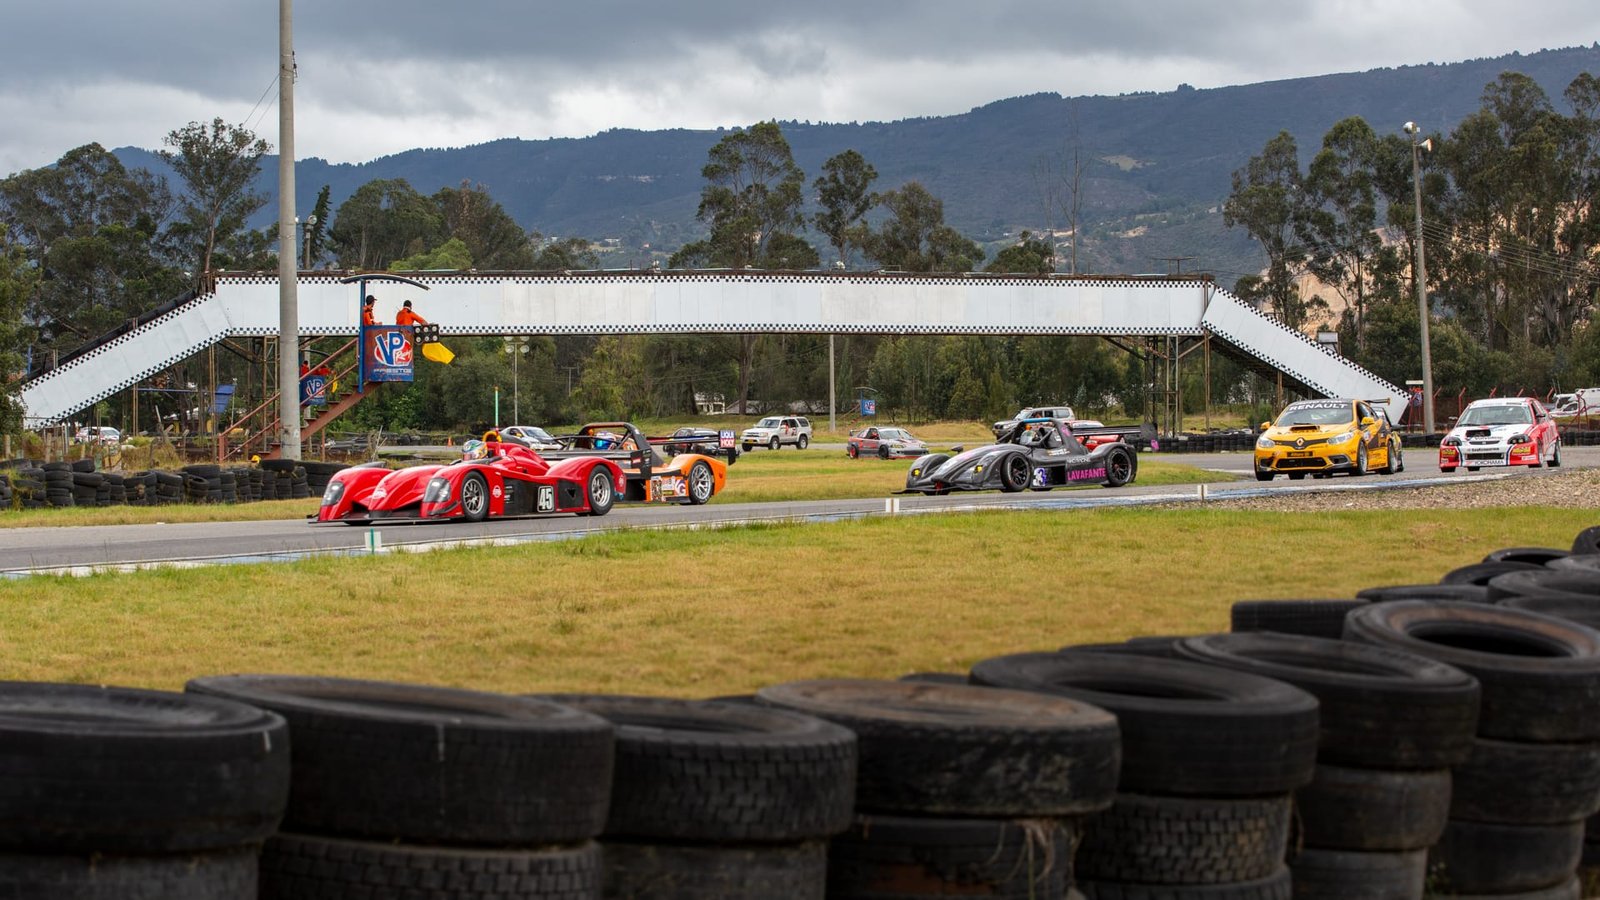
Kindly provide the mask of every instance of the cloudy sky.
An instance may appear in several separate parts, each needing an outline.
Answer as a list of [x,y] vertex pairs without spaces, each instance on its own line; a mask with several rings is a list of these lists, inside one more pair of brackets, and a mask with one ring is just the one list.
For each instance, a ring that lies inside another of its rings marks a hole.
[[[296,156],[354,163],[413,148],[463,146],[506,137],[585,136],[614,126],[650,130],[744,125],[759,120],[864,121],[953,114],[1002,98],[1045,91],[1069,96],[1171,89],[1184,82],[1201,88],[1590,44],[1600,38],[1600,4],[1592,0],[1268,0],[1089,2],[1078,0],[813,0],[803,3],[750,0],[584,0],[554,4],[542,0],[319,0],[294,6]],[[0,0],[0,175],[53,163],[66,150],[87,143],[160,149],[163,135],[188,123],[216,118],[248,127],[277,147],[278,2],[274,0],[54,0]]]

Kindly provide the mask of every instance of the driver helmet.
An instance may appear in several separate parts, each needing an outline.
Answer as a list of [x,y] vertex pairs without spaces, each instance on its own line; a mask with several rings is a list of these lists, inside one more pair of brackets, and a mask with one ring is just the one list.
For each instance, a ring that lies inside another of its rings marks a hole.
[[594,448],[603,450],[616,448],[620,443],[623,437],[615,433],[607,431],[598,432],[593,435],[593,442]]
[[463,459],[468,460],[477,460],[486,458],[488,454],[488,450],[487,446],[482,440],[472,439],[465,442],[462,446]]

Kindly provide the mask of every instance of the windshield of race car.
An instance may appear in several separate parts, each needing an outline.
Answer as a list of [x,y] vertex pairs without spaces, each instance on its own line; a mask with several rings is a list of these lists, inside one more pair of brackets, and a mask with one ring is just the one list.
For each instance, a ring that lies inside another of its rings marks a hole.
[[1289,407],[1280,416],[1275,425],[1282,428],[1310,425],[1319,426],[1331,426],[1353,422],[1353,407],[1348,403],[1325,403]]
[[901,429],[889,428],[883,428],[879,430],[879,438],[883,440],[897,440],[908,441],[913,440],[910,434]]
[[1532,420],[1529,408],[1524,404],[1495,406],[1469,407],[1455,423],[1459,426],[1489,426],[1523,424],[1530,424]]

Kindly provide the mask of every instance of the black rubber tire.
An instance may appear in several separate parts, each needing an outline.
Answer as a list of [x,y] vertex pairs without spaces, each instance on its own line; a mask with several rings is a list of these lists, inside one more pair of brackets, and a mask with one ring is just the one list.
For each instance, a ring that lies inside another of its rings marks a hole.
[[1470,759],[1454,767],[1454,782],[1450,810],[1450,819],[1504,824],[1543,825],[1568,823],[1600,812],[1600,744],[1539,743],[1513,742],[1480,738],[1474,741]]
[[611,695],[559,694],[547,698],[591,712],[615,724],[617,761],[605,831],[607,837],[724,842],[772,842],[801,841],[838,833],[850,824],[856,783],[857,739],[851,731],[815,717],[759,705]]
[[1451,583],[1427,584],[1395,585],[1368,588],[1358,591],[1356,597],[1373,603],[1403,600],[1444,601],[1490,603],[1489,589],[1483,585]]
[[847,457],[853,459],[858,458],[859,452],[858,445],[852,443],[847,445],[846,451]]
[[966,685],[841,679],[793,682],[761,688],[756,695],[759,701],[834,722],[857,734],[859,762],[855,806],[858,812],[1022,818],[1077,815],[1107,808],[1116,792],[1120,754],[1117,720],[1103,709],[1063,697]]
[[[1600,705],[1600,632],[1556,618],[1497,605],[1400,601],[1372,605],[1351,613],[1346,622],[1346,638],[1362,642],[1387,645],[1449,663],[1477,678],[1482,688],[1478,735],[1520,741],[1583,742],[1600,740],[1600,717],[1592,714]],[[1496,578],[1516,577],[1521,572]]]
[[1252,881],[1209,885],[1160,885],[1133,883],[1104,882],[1079,879],[1077,886],[1087,900],[1291,900],[1293,895],[1290,869],[1285,866],[1268,877]]
[[285,833],[268,840],[261,853],[260,900],[349,900],[353,898],[424,900],[592,900],[601,896],[601,849],[595,841],[534,849],[491,849],[438,847]]
[[1127,449],[1120,447],[1114,447],[1105,457],[1105,463],[1106,477],[1103,483],[1106,487],[1119,488],[1135,481],[1137,470],[1137,458]]
[[828,874],[827,845],[824,841],[769,845],[659,844],[612,840],[602,843],[603,897],[612,900],[759,900],[775,897],[824,900]]
[[828,900],[911,900],[957,896],[976,896],[1024,900],[1061,897],[1074,880],[1073,853],[1079,834],[1075,820],[1049,819],[1015,820],[972,818],[962,819],[869,815],[857,817],[850,829],[834,838],[828,848]]
[[257,897],[257,847],[253,845],[203,853],[164,855],[121,856],[97,853],[82,855],[31,855],[0,851],[0,896],[11,898],[38,898],[42,900],[238,900]]
[[797,450],[806,450],[809,444],[809,436],[803,434],[798,437],[796,444]]
[[609,470],[602,466],[597,465],[591,471],[586,480],[585,488],[589,507],[587,514],[598,517],[608,514],[616,503],[616,485]]
[[1367,447],[1362,443],[1358,448],[1357,458],[1351,474],[1356,477],[1361,477],[1369,474],[1368,455]]
[[1449,817],[1452,787],[1452,770],[1442,769],[1410,772],[1318,765],[1312,782],[1295,793],[1297,835],[1294,845],[1327,849],[1372,852],[1424,851],[1439,839]]
[[240,675],[197,678],[188,683],[190,692],[228,697],[278,712],[288,721],[292,746],[292,791],[283,830],[379,839],[396,838],[427,844],[527,844],[582,840],[599,834],[605,821],[607,790],[612,774],[614,728],[602,719],[567,707],[527,698],[439,687],[305,676]]
[[1577,569],[1557,568],[1547,568],[1540,570],[1508,573],[1491,579],[1487,586],[1491,601],[1513,596],[1542,597],[1572,597],[1600,601],[1600,579],[1590,572]]
[[710,464],[700,459],[692,464],[686,476],[688,489],[687,496],[689,505],[702,505],[710,501],[714,494],[715,480]]
[[1074,867],[1080,876],[1090,880],[1177,885],[1218,884],[1256,880],[1270,875],[1283,863],[1291,816],[1291,798],[1287,794],[1261,798],[1230,799],[1170,797],[1120,793],[1112,807],[1086,820]]
[[470,472],[463,477],[460,490],[461,494],[460,502],[464,519],[469,522],[482,522],[488,517],[490,506],[489,489],[485,478],[480,472]]
[[1496,605],[1509,608],[1513,608],[1556,617],[1595,629],[1600,629],[1600,603],[1593,600],[1565,597],[1508,597],[1498,601]]
[[960,673],[932,672],[915,672],[901,676],[898,680],[908,682],[939,684],[959,684],[963,685],[970,684],[968,676]]
[[1262,482],[1269,482],[1273,480],[1275,474],[1270,470],[1261,470],[1257,469],[1255,473],[1256,480]]
[[1315,848],[1306,848],[1290,858],[1289,865],[1293,875],[1294,897],[1298,900],[1416,900],[1424,896],[1427,877],[1427,853],[1425,849],[1400,852],[1355,851]]
[[769,439],[768,448],[773,451],[779,450],[781,445],[778,437],[774,436]]
[[276,830],[287,803],[290,780],[289,727],[280,716],[238,703],[178,693],[85,685],[12,682],[0,684],[0,811],[0,846],[13,850],[49,852],[160,853],[212,850],[259,842]]
[[1173,636],[1140,636],[1121,642],[1106,642],[1070,645],[1060,648],[1059,652],[1090,652],[1113,653],[1171,659],[1178,658],[1175,645],[1181,638]]
[[[1419,655],[1388,647],[1322,638],[1266,632],[1195,636],[1178,641],[1174,650],[1179,657],[1289,683],[1315,696],[1319,704],[1318,762],[1372,768],[1409,769],[1444,769],[1468,758],[1477,721],[1481,690],[1475,679],[1457,668]],[[1414,849],[1410,847],[1372,847],[1376,849]]]
[[1432,885],[1437,892],[1447,894],[1507,894],[1560,886],[1570,879],[1581,859],[1584,825],[1583,821],[1554,825],[1515,825],[1467,822],[1451,820],[1439,842],[1429,852],[1429,868]]
[[1087,652],[1019,654],[980,661],[970,670],[973,683],[1058,694],[1087,702],[1116,714],[1122,732],[1123,760],[1119,789],[1124,792],[1213,797],[1256,796],[1286,793],[1310,780],[1317,744],[1317,702],[1303,690],[1274,680],[1196,663],[1139,656]]
[[1460,567],[1445,574],[1440,580],[1440,584],[1465,584],[1486,586],[1488,581],[1494,577],[1510,572],[1532,570],[1544,568],[1540,565],[1531,563],[1503,561],[1504,562],[1480,562]]
[[1600,554],[1575,554],[1562,558],[1553,560],[1545,567],[1549,570],[1567,573],[1577,572],[1588,574],[1592,577],[1600,577]]
[[1247,600],[1235,602],[1230,610],[1231,628],[1232,632],[1275,632],[1337,639],[1342,635],[1345,616],[1352,610],[1367,605],[1368,601],[1353,599],[1315,599],[1311,600]]
[[1554,560],[1571,555],[1571,550],[1546,547],[1512,547],[1492,551],[1484,557],[1483,562],[1524,562],[1542,566]]
[[1030,485],[1032,472],[1025,455],[1018,453],[1013,453],[1005,457],[1000,464],[1000,480],[1002,491],[1007,492],[1020,492]]
[[1600,554],[1600,526],[1592,526],[1580,531],[1574,539],[1571,549],[1572,555],[1579,555]]

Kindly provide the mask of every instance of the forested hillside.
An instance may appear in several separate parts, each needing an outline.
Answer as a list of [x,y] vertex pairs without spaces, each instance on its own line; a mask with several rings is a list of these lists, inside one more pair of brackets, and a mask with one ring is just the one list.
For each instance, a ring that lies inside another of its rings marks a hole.
[[[1580,71],[1600,71],[1600,45],[1446,64],[1409,66],[1214,89],[1073,98],[1047,93],[998,101],[963,114],[883,123],[781,123],[798,165],[812,178],[831,155],[854,148],[879,170],[879,190],[916,180],[945,201],[946,220],[971,238],[988,244],[1023,229],[1064,228],[1061,181],[1075,151],[1082,163],[1080,271],[1115,272],[1167,271],[1163,257],[1191,256],[1183,268],[1215,272],[1225,284],[1260,267],[1265,259],[1243,234],[1223,227],[1219,205],[1230,191],[1229,176],[1281,129],[1295,135],[1308,160],[1325,131],[1347,116],[1362,116],[1378,133],[1398,133],[1404,121],[1418,121],[1429,132],[1446,132],[1479,107],[1484,87],[1507,69],[1527,74],[1555,98]],[[303,159],[297,171],[299,209],[310,209],[320,186],[330,185],[333,207],[370,180],[403,178],[424,195],[465,182],[482,185],[522,227],[548,235],[619,239],[619,250],[603,260],[615,268],[649,261],[645,243],[664,257],[705,231],[694,218],[703,182],[699,171],[722,132],[678,130],[644,132],[618,129],[581,139],[505,140],[458,149],[419,149],[352,166]],[[162,168],[150,152],[127,147],[114,152],[130,167]],[[277,162],[270,155],[262,160],[261,187],[270,193]],[[267,208],[251,224],[264,228],[276,215]]]

